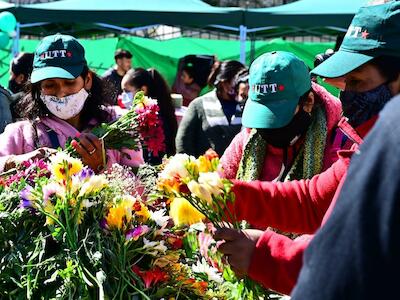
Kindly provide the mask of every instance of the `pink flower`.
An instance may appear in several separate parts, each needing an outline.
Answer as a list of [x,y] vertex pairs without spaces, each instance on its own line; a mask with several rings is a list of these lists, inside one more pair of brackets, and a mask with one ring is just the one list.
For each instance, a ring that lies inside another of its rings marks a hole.
[[135,241],[136,241],[143,235],[144,235],[150,231],[150,229],[148,226],[144,225],[142,225],[128,231],[125,236],[128,241],[132,239]]

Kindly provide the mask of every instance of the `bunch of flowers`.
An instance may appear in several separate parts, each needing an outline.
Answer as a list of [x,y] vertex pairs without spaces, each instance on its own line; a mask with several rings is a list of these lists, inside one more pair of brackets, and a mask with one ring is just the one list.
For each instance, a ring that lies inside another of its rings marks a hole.
[[[129,179],[129,185],[139,186],[126,168],[115,166],[102,175],[96,175],[79,160],[59,151],[47,164],[40,161],[30,163],[27,170],[18,172],[16,176],[5,178],[0,184],[0,297],[16,299],[158,299],[162,298],[211,299],[242,299],[244,282],[235,277],[231,271],[222,264],[214,241],[210,240],[206,227],[203,223],[186,226],[177,226],[169,215],[172,202],[156,200],[143,194],[143,189],[128,188],[125,181]],[[200,170],[216,170],[218,162],[208,157],[201,165]]]
[[159,174],[157,184],[158,192],[154,197],[166,199],[170,204],[170,214],[176,225],[190,225],[206,219],[206,218],[216,227],[220,226],[224,221],[229,220],[233,221],[235,225],[239,225],[235,218],[234,213],[228,208],[230,203],[234,202],[234,194],[231,190],[233,185],[231,181],[220,176],[218,172],[219,162],[218,155],[212,150],[208,150],[204,155],[197,158],[184,154],[178,154],[170,158],[164,162],[163,169]]
[[[225,264],[221,254],[217,250],[218,246],[211,236],[216,227],[229,226],[242,230],[246,224],[238,222],[232,209],[235,196],[232,190],[233,183],[219,175],[219,157],[213,150],[209,150],[198,158],[184,154],[178,154],[165,161],[159,174],[157,182],[157,192],[152,197],[162,199],[169,204],[171,217],[176,225],[184,229],[199,222],[210,222],[203,226],[203,230],[199,231],[196,236],[198,243],[190,243],[195,246],[197,261],[192,267],[193,272],[207,275],[207,282],[213,281],[219,284],[217,291],[223,291],[230,290],[229,299],[261,299],[268,298],[266,291],[248,278],[238,279],[229,266]],[[230,220],[231,224],[225,222]]]
[[[102,141],[105,149],[111,149],[120,150],[124,148],[136,150],[143,146],[157,157],[159,152],[165,150],[165,146],[164,141],[165,139],[162,128],[162,122],[159,115],[159,107],[156,100],[146,97],[143,92],[137,92],[134,99],[134,104],[128,112],[113,122],[109,123],[104,123],[99,126],[92,129],[92,133]],[[66,152],[70,154],[76,154],[76,150],[72,147],[71,143],[72,139],[67,142],[66,148]]]

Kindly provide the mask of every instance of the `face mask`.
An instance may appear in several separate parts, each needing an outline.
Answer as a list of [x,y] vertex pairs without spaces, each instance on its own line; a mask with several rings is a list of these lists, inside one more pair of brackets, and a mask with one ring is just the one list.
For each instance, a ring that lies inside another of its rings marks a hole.
[[8,88],[13,94],[14,92],[14,94],[19,92],[23,90],[23,84],[21,84],[17,83],[14,79],[10,79],[12,80],[9,80],[8,84]]
[[364,92],[360,92],[342,91],[339,96],[342,103],[343,113],[349,120],[349,122],[352,126],[356,127],[367,121],[371,118],[379,113],[387,102],[392,98],[391,92],[386,84],[383,84],[372,90]]
[[129,109],[132,107],[134,96],[132,92],[123,92],[122,95],[122,103],[124,107],[124,108]]
[[298,139],[301,136],[306,132],[312,120],[312,116],[308,113],[301,109],[293,118],[289,124],[284,127],[275,129],[262,129],[258,130],[263,139],[270,145],[279,148],[285,148],[290,146],[294,144]]
[[89,94],[83,87],[79,92],[65,97],[59,98],[55,96],[45,95],[41,95],[41,99],[46,106],[50,112],[60,119],[67,120],[72,118],[78,115],[81,111]]

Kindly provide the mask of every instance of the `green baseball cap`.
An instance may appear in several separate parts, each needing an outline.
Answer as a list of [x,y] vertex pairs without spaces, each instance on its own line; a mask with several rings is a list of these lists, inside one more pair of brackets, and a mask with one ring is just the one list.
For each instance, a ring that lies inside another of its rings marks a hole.
[[242,125],[249,128],[280,128],[286,126],[292,119],[301,96],[311,89],[311,81],[308,68],[305,63],[293,54],[288,52],[279,51],[266,53],[257,58],[252,64],[249,71],[249,96],[246,102],[242,117]]
[[353,19],[340,48],[335,54],[311,71],[311,73],[323,77],[329,78],[340,77],[350,72],[368,62],[374,58],[383,55],[396,56],[400,56],[400,1],[392,1],[384,4],[367,6],[360,9]]
[[75,79],[82,73],[84,66],[88,64],[85,59],[85,52],[83,46],[72,36],[60,34],[56,34],[43,38],[36,49],[33,64],[33,70],[31,76],[31,82],[36,83],[45,79],[54,78]]

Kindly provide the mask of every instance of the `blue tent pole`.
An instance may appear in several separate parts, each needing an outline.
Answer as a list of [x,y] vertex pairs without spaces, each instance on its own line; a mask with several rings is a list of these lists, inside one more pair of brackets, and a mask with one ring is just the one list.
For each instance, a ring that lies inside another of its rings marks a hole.
[[16,33],[13,39],[12,53],[13,57],[16,57],[19,53],[19,49],[20,31],[20,24],[21,23],[17,22],[16,27]]
[[240,33],[240,62],[244,64],[246,63],[246,47],[247,31],[247,27],[243,25],[240,25],[239,29]]

